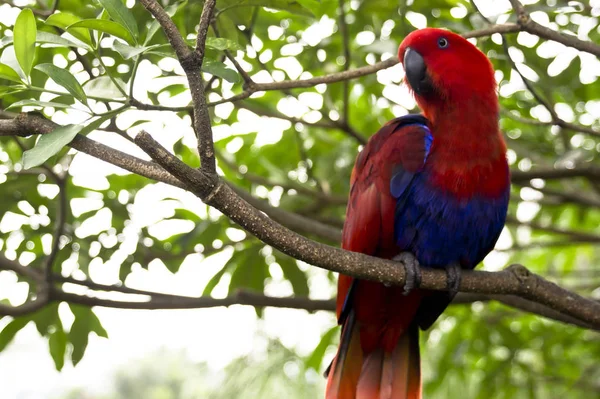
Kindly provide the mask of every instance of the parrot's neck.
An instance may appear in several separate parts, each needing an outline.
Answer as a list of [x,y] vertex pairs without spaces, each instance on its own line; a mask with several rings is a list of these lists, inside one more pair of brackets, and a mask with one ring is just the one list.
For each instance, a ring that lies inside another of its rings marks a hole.
[[432,125],[433,144],[428,162],[434,183],[438,186],[458,197],[470,197],[474,195],[495,196],[503,194],[508,186],[508,170],[506,158],[506,146],[498,126],[498,107],[497,100],[494,96],[492,100],[477,98],[472,98],[459,104],[454,103],[447,106],[438,108],[435,114],[429,115]]

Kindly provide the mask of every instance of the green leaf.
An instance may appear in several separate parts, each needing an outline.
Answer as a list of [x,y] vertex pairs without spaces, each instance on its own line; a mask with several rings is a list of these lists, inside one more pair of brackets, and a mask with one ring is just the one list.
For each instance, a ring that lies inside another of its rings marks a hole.
[[15,54],[21,68],[25,75],[29,77],[33,65],[35,53],[35,47],[37,31],[36,22],[33,13],[30,9],[23,9],[17,18],[14,29],[14,44]]
[[219,61],[207,59],[205,59],[202,66],[202,71],[217,76],[226,80],[232,83],[236,83],[240,81],[237,71],[227,68],[225,64]]
[[46,24],[51,26],[55,26],[68,31],[68,33],[72,35],[86,44],[93,46],[92,40],[88,29],[82,28],[69,28],[69,26],[82,20],[80,18],[70,13],[62,12],[60,13],[56,13],[48,17],[45,22]]
[[6,96],[24,91],[26,89],[24,88],[17,88],[13,86],[9,86],[5,87],[0,87],[0,97],[5,96]]
[[230,267],[227,263],[223,268],[216,273],[209,281],[205,287],[202,293],[202,296],[210,296],[215,287],[216,287],[224,275],[230,268]]
[[283,272],[285,278],[289,280],[292,285],[294,292],[296,296],[309,296],[309,288],[306,274],[299,268],[297,263],[294,259],[282,254],[277,257],[277,262],[280,266]]
[[85,49],[89,49],[89,47],[82,45],[75,41],[69,40],[58,35],[51,33],[43,31],[37,31],[37,42],[41,44],[53,44],[58,46],[69,47],[77,47]]
[[[144,41],[144,45],[147,45],[151,41],[155,34],[159,31],[161,27],[159,22],[155,19],[153,19],[148,28],[145,40]],[[180,7],[186,7],[188,2],[187,0],[178,3],[172,4],[165,8],[166,13],[172,18]]]
[[99,2],[106,10],[111,18],[118,23],[126,28],[127,30],[136,41],[139,35],[137,24],[135,19],[133,15],[129,9],[125,6],[121,0],[99,0]]
[[13,36],[5,36],[1,38],[0,39],[0,48],[3,48],[7,46],[8,45],[13,43]]
[[71,142],[83,127],[82,125],[66,125],[56,129],[50,133],[42,135],[34,147],[28,150],[23,153],[23,163],[25,170],[42,164],[51,157],[56,154],[66,145]]
[[111,111],[104,114],[97,119],[84,126],[79,133],[83,135],[86,135],[99,128],[104,122],[113,117],[123,111],[119,109],[115,110]]
[[70,108],[70,105],[62,103],[54,102],[48,102],[30,99],[18,101],[9,105],[6,109],[21,107],[28,106],[50,107],[59,108]]
[[337,325],[327,331],[323,336],[321,340],[310,356],[309,356],[305,362],[306,369],[311,368],[318,372],[320,371],[321,365],[326,351],[328,347],[332,344],[334,339],[339,331]]
[[0,63],[0,79],[4,79],[12,81],[18,83],[22,83],[22,81],[20,77],[16,71],[9,66],[4,64]]
[[40,335],[45,336],[49,333],[50,327],[58,321],[60,325],[60,322],[58,312],[58,302],[54,302],[48,305],[47,305],[32,315],[31,318],[33,320]]
[[130,129],[139,125],[142,124],[151,122],[151,120],[149,120],[139,119],[141,120],[137,120],[130,125],[127,129]]
[[219,2],[221,9],[230,8],[254,6],[267,7],[272,9],[286,11],[293,14],[308,16],[313,16],[313,13],[308,9],[303,7],[303,5],[295,0],[246,0],[242,1],[238,0],[223,0]]
[[83,84],[88,95],[93,96],[107,98],[123,98],[124,96],[115,83],[116,80],[122,89],[126,88],[126,84],[119,78],[111,79],[108,75],[104,75],[88,81]]
[[[216,273],[209,281],[203,291],[203,296],[207,296],[211,294],[213,290],[221,280],[225,273],[232,270],[233,270],[234,274],[238,268],[243,267],[244,264],[248,263],[248,258],[251,253],[256,255],[256,250],[251,247],[248,247],[234,252],[232,256],[223,267],[223,268]],[[236,288],[235,283],[233,288],[230,284],[230,293]],[[264,263],[263,259],[260,260]]]
[[119,24],[115,22],[109,20],[97,19],[86,19],[75,23],[67,27],[68,30],[75,28],[86,28],[99,31],[104,33],[109,34],[124,40],[133,46],[135,44],[135,40],[131,34],[126,28]]
[[31,320],[29,317],[25,316],[16,318],[6,325],[0,332],[0,352],[10,343],[18,331],[25,327]]
[[164,92],[168,93],[171,97],[182,93],[188,90],[188,89],[187,85],[181,84],[171,84],[173,85],[169,85],[162,88],[158,91],[157,95],[159,95]]
[[[77,41],[73,41],[58,35],[49,32],[41,31],[37,31],[36,39],[36,43],[41,44],[51,44],[64,47],[77,47],[82,48],[87,50],[91,47],[81,44]],[[4,37],[2,40],[2,46],[14,43],[14,39],[11,35],[10,37]]]
[[158,44],[142,47],[134,47],[120,43],[121,42],[115,42],[113,46],[116,51],[125,59],[130,59],[149,50],[161,47],[166,45]]
[[147,45],[152,39],[156,33],[160,28],[160,25],[157,20],[152,20],[147,32],[146,37],[144,41],[144,45]]
[[69,333],[69,339],[73,346],[73,351],[71,355],[73,365],[76,365],[82,359],[88,344],[89,335],[92,331],[101,337],[108,338],[108,334],[101,324],[98,318],[89,307],[73,304],[69,304],[70,308],[74,315],[75,319]]
[[78,100],[87,105],[87,98],[82,87],[73,75],[68,71],[66,69],[60,68],[52,64],[47,63],[45,64],[36,65],[36,69],[39,70],[47,75],[59,85],[63,87]]
[[115,110],[102,115],[101,117],[86,125],[68,125],[60,127],[48,134],[42,135],[34,147],[23,154],[23,164],[25,169],[29,169],[43,163],[51,157],[56,154],[65,146],[70,143],[77,134],[85,135],[99,128],[104,122],[120,112],[120,110]]
[[60,325],[54,332],[50,334],[49,341],[49,350],[52,357],[54,361],[56,369],[59,371],[63,368],[65,359],[65,355],[67,342],[67,335],[63,329]]
[[207,37],[206,42],[206,46],[212,48],[219,50],[242,50],[242,47],[238,43],[234,41],[229,39],[212,37]]

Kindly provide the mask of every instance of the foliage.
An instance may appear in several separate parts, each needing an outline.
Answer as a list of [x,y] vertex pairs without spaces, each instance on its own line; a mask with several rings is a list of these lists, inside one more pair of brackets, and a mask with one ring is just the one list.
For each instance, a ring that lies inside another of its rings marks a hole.
[[[110,167],[62,147],[78,133],[131,152],[131,137],[144,128],[190,166],[199,164],[189,110],[189,90],[173,51],[158,24],[138,2],[65,0],[56,3],[43,0],[20,12],[7,4],[0,6],[0,14],[11,12],[13,19],[0,18],[0,118],[15,116],[9,112],[36,111],[65,126],[39,138],[0,137],[0,248],[7,258],[41,271],[56,238],[60,218],[65,218],[52,268],[58,286],[68,289],[65,278],[94,281],[93,266],[112,266],[110,280],[123,285],[132,271],[160,261],[174,274],[185,261],[221,256],[230,258],[196,293],[209,296],[223,286],[230,295],[243,290],[319,296],[310,279],[327,277],[334,286],[333,274],[307,267],[250,237],[224,216],[177,190]],[[352,132],[365,139],[389,119],[415,110],[415,104],[399,85],[403,76],[400,66],[355,80],[301,89],[266,91],[239,102],[211,106],[219,171],[233,185],[286,210],[337,226],[343,221],[346,195],[350,172],[359,144]],[[488,26],[471,3],[458,0],[437,0],[425,2],[343,1],[350,59],[346,59],[338,0],[218,0],[215,26],[209,30],[204,71],[209,103],[244,92],[244,79],[226,55],[230,51],[255,82],[303,79],[358,67],[390,58],[405,34],[423,25],[446,27],[462,33]],[[477,303],[469,307],[453,306],[429,333],[424,344],[426,393],[434,397],[505,397],[589,397],[589,391],[599,391],[598,334],[496,306]],[[589,129],[600,126],[598,63],[596,57],[522,32],[505,36],[510,51],[504,49],[500,34],[475,39],[496,67],[502,108],[501,126],[507,137],[511,167],[522,172],[554,168],[580,169],[598,165],[600,143],[596,135],[557,126],[556,118]],[[598,236],[600,232],[600,178],[522,180],[513,187],[509,224],[500,248],[485,265],[493,270],[517,262],[587,296],[600,287]],[[36,312],[0,322],[0,350],[30,321],[49,342],[49,351],[59,369],[68,357],[75,364],[83,357],[89,334],[108,335],[88,306],[70,304],[75,321],[69,329],[64,326],[55,302]],[[526,6],[538,23],[599,43],[598,7],[575,2],[548,0]],[[162,0],[182,36],[193,46],[203,2]],[[306,358],[306,367],[323,371],[338,337],[334,330],[326,333],[316,354]],[[233,391],[262,374],[241,375],[236,367],[252,369],[255,363],[244,360],[229,367]],[[509,7],[493,6],[492,23],[516,21]],[[511,65],[512,59],[540,98],[534,96]],[[281,348],[273,364],[293,355]],[[69,201],[62,210],[61,195]],[[29,298],[36,296],[32,283]],[[20,275],[20,283],[31,283]]]
[[322,379],[312,371],[305,373],[295,354],[277,342],[271,341],[266,352],[258,357],[250,355],[236,359],[221,371],[213,371],[207,364],[193,362],[181,352],[170,352],[165,349],[125,365],[115,373],[112,381],[107,383],[107,390],[111,393],[95,395],[85,388],[79,388],[66,395],[63,399],[87,397],[98,397],[98,399],[121,399],[138,398],[161,399],[185,399],[200,398],[223,399],[250,397],[269,399],[282,398],[298,399],[318,397],[324,388]]

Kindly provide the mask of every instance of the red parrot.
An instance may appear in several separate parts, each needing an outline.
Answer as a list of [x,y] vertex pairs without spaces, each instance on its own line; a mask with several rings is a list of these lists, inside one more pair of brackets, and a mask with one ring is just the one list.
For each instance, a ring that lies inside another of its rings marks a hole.
[[[493,249],[505,222],[509,198],[510,184],[505,144],[498,125],[499,108],[493,67],[487,57],[471,43],[455,33],[440,29],[427,28],[410,33],[400,45],[398,54],[406,73],[405,79],[423,115],[408,115],[391,120],[372,137],[357,157],[351,178],[351,187],[341,246],[345,249],[388,259],[401,260],[407,276],[406,287],[396,287],[340,275],[338,284],[337,315],[342,328],[340,346],[329,370],[326,399],[421,399],[421,385],[418,328],[428,329],[452,300],[458,289],[461,269],[473,269]],[[419,267],[444,268],[448,275],[448,292],[419,290],[420,276]]]

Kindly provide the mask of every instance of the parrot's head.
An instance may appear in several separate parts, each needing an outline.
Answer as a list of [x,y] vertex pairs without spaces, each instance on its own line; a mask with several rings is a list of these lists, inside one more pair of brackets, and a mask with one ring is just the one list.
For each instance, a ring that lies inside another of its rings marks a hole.
[[434,28],[425,28],[411,33],[404,39],[399,48],[398,56],[404,67],[406,75],[405,80],[413,92],[417,102],[426,115],[435,109],[445,108],[444,105],[455,105],[476,102],[486,104],[497,109],[496,83],[492,64],[480,50],[466,39],[450,31]]

